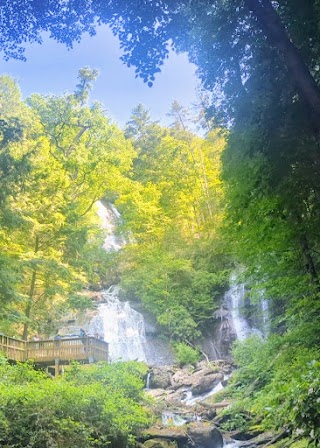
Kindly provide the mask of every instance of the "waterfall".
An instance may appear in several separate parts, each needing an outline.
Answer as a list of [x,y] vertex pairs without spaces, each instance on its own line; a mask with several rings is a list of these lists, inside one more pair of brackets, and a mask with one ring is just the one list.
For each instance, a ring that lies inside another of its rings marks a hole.
[[263,333],[264,335],[268,335],[269,334],[270,326],[270,322],[269,305],[269,301],[264,298],[263,297],[260,303],[261,305],[262,321],[263,329]]
[[104,340],[109,343],[109,355],[111,361],[127,361],[132,360],[147,361],[144,349],[145,341],[145,328],[143,315],[132,308],[128,302],[120,301],[118,297],[119,291],[118,287],[113,286],[102,293],[102,297],[105,303],[100,304],[98,308],[98,314],[90,323],[89,331],[93,334],[102,335]]
[[[91,322],[88,329],[89,333],[103,338],[109,345],[109,355],[111,361],[124,360],[122,361],[137,360],[146,362],[150,365],[168,365],[173,363],[173,357],[167,342],[158,339],[157,334],[150,334],[146,335],[145,323],[144,316],[140,313],[132,308],[129,302],[120,300],[118,286],[112,286],[107,290],[101,293],[103,302],[98,307],[98,314]],[[122,237],[115,234],[116,227],[121,217],[117,209],[112,204],[104,205],[100,200],[96,204],[97,213],[101,220],[101,226],[105,231],[106,234],[103,246],[106,251],[111,252],[119,251],[127,242]]]
[[191,390],[189,390],[185,392],[185,397],[181,402],[185,404],[187,406],[191,406],[198,402],[201,402],[205,400],[211,396],[219,392],[224,389],[222,382],[220,382],[214,386],[210,391],[198,396],[193,396]]
[[150,389],[150,385],[151,375],[153,373],[149,372],[148,372],[146,380],[146,389],[148,390]]
[[231,314],[235,332],[238,340],[242,341],[252,334],[252,329],[249,324],[246,318],[241,315],[241,308],[244,304],[244,300],[245,290],[244,284],[233,284],[230,288],[226,293],[226,299],[231,305]]
[[261,292],[261,298],[259,305],[260,310],[257,314],[261,314],[260,322],[257,322],[259,329],[248,320],[244,313],[246,305],[245,302],[245,284],[236,284],[236,276],[232,276],[231,281],[231,285],[229,289],[225,294],[225,301],[230,309],[233,326],[237,339],[242,341],[253,334],[255,334],[261,337],[268,332],[269,315],[268,310],[268,302],[263,298],[263,294]]
[[120,218],[120,214],[116,208],[112,204],[108,204],[108,207],[104,206],[104,204],[100,201],[96,201],[97,214],[101,221],[101,227],[105,230],[106,234],[104,243],[103,248],[107,251],[117,251],[121,249],[125,244],[125,240],[123,238],[115,236],[115,229],[118,222]]
[[[111,286],[108,290],[103,291],[101,295],[104,303],[100,304],[98,308],[98,314],[92,321],[88,330],[93,334],[101,336],[109,345],[109,356],[111,361],[127,361],[131,360],[146,361],[146,357],[144,349],[145,341],[145,328],[143,315],[132,308],[128,302],[119,300],[119,286]],[[101,220],[101,226],[106,232],[103,248],[108,252],[120,250],[125,244],[125,239],[115,236],[115,230],[120,218],[120,214],[116,208],[111,204],[105,205],[100,201],[96,202],[97,213]]]

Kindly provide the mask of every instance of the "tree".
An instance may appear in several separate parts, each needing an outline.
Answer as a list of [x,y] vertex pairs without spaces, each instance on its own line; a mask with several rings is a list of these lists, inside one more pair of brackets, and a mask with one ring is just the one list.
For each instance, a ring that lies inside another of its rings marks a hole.
[[[143,106],[138,106],[133,112],[126,129],[139,155],[135,161],[130,188],[117,197],[116,205],[120,210],[123,222],[121,226],[129,232],[128,242],[119,257],[119,268],[121,272],[121,283],[128,295],[139,298],[149,311],[153,313],[168,335],[173,339],[190,341],[200,336],[217,305],[215,299],[226,279],[225,260],[219,251],[215,252],[219,238],[217,230],[221,227],[223,191],[220,178],[221,170],[221,156],[225,143],[222,130],[214,130],[204,139],[192,134],[185,123],[169,128],[164,128],[152,122]],[[197,256],[202,247],[202,238],[208,242],[210,255]],[[180,112],[180,105],[175,105],[176,110]]]
[[9,303],[17,299],[15,287],[21,276],[17,263],[17,244],[10,245],[10,237],[21,224],[20,212],[11,206],[13,200],[24,186],[31,169],[33,153],[33,146],[37,144],[34,136],[37,126],[34,115],[21,100],[20,92],[16,84],[8,76],[1,76],[0,81],[0,102],[1,106],[0,133],[0,241],[1,248],[0,263],[0,300],[4,319],[11,315]]
[[[27,340],[29,328],[51,334],[54,330],[49,324],[67,307],[76,302],[74,298],[88,283],[98,280],[92,270],[96,264],[95,257],[102,262],[102,236],[93,204],[108,193],[121,190],[121,184],[126,183],[125,174],[132,168],[133,147],[125,139],[121,131],[108,121],[98,104],[88,107],[84,102],[96,73],[88,68],[80,72],[80,81],[76,93],[61,97],[34,95],[28,100],[28,107],[23,103],[18,103],[30,121],[30,128],[23,135],[23,139],[13,140],[8,147],[17,161],[24,153],[28,156],[29,168],[23,179],[23,184],[16,182],[6,201],[9,212],[15,216],[15,225],[2,227],[2,248],[7,260],[13,258],[10,275],[16,279],[11,286],[15,301],[9,306],[15,321],[24,324],[23,337]],[[7,110],[15,117],[17,113],[13,106]],[[7,264],[3,276],[9,274]]]
[[[206,88],[219,84],[228,98],[230,83],[237,82],[240,88],[244,87],[243,79],[248,77],[254,66],[259,47],[274,48],[279,55],[299,93],[314,115],[318,127],[320,112],[320,94],[315,75],[316,59],[311,59],[303,52],[310,37],[307,32],[304,36],[295,34],[293,17],[287,14],[288,9],[298,14],[308,9],[314,14],[313,27],[316,22],[317,6],[315,1],[309,1],[306,7],[297,2],[273,3],[269,0],[247,0],[227,1],[222,4],[211,0],[203,0],[195,2],[174,1],[148,2],[148,4],[118,0],[107,4],[96,1],[83,3],[76,5],[72,2],[57,2],[53,5],[33,3],[25,0],[25,8],[18,2],[3,5],[1,13],[2,20],[1,29],[5,30],[0,42],[6,57],[13,57],[23,58],[23,44],[24,40],[41,41],[41,32],[48,30],[53,38],[72,47],[73,42],[80,40],[82,33],[87,32],[94,34],[95,18],[100,23],[106,23],[110,25],[114,33],[119,35],[124,54],[123,58],[124,62],[137,67],[137,73],[152,85],[155,75],[168,53],[168,41],[172,41],[173,47],[179,51],[187,51],[191,60],[198,65],[200,75]],[[303,36],[303,42],[295,39]]]

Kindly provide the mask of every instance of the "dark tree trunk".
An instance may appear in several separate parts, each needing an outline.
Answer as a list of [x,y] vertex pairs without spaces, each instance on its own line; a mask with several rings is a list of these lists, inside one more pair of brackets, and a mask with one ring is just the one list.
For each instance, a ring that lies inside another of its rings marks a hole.
[[311,276],[312,282],[316,284],[319,289],[319,282],[318,275],[313,258],[312,256],[307,237],[303,234],[300,237],[300,245],[302,252],[304,260],[304,264],[306,272]]
[[[25,311],[26,321],[23,326],[23,340],[27,340],[28,338],[29,326],[29,320],[31,315],[31,311],[34,297],[36,285],[37,272],[36,269],[33,269],[31,279],[30,289],[29,291],[28,300]],[[34,253],[36,254],[38,252],[39,248],[39,238],[40,237],[36,236],[35,247]]]
[[307,66],[303,60],[299,51],[291,40],[279,16],[269,0],[244,0],[250,11],[253,12],[268,38],[272,41],[273,45],[277,48],[284,61],[293,80],[303,99],[307,103],[311,110],[318,132],[320,132],[320,90]]

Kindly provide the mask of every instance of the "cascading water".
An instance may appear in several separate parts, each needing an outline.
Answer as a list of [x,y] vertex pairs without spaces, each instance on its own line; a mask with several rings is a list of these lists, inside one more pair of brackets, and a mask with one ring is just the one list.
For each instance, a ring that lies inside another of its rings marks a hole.
[[146,380],[146,387],[145,387],[148,391],[150,388],[151,372],[148,372]]
[[[244,314],[244,311],[246,307],[245,300],[245,285],[236,283],[236,276],[234,275],[231,279],[231,285],[229,289],[225,294],[225,301],[228,305],[231,312],[231,315],[233,326],[237,339],[241,341],[254,334],[263,337],[268,331],[269,320],[268,305],[268,301],[263,298],[262,292],[259,304],[260,311],[256,312],[261,316],[257,316],[259,322],[254,325],[250,322]],[[256,327],[259,326],[259,329]]]
[[231,286],[229,290],[226,294],[226,298],[231,302],[231,313],[234,327],[237,338],[241,341],[248,337],[251,333],[251,329],[248,322],[245,318],[241,316],[240,311],[240,306],[243,301],[243,298],[245,293],[244,284],[236,285]]
[[263,326],[263,331],[264,335],[268,335],[269,334],[270,326],[269,304],[268,300],[264,299],[262,299],[260,303],[261,303],[262,322]]
[[[91,322],[89,328],[89,332],[103,338],[109,345],[109,356],[111,361],[116,361],[120,360],[124,361],[133,360],[146,361],[146,357],[144,349],[145,341],[145,328],[143,315],[132,308],[128,302],[121,301],[119,298],[119,286],[112,286],[107,290],[102,292],[101,295],[104,303],[100,304],[98,308],[98,314]],[[125,241],[115,235],[115,230],[117,223],[120,219],[120,215],[116,208],[110,203],[107,208],[101,201],[96,202],[97,213],[101,220],[101,226],[106,232],[105,240],[103,246],[106,251],[118,251],[124,246]]]
[[112,286],[108,290],[103,292],[102,296],[106,303],[99,305],[99,314],[92,321],[89,329],[92,334],[103,335],[103,339],[109,343],[109,357],[112,362],[121,360],[126,361],[130,360],[147,361],[144,349],[145,341],[145,329],[143,316],[132,308],[128,302],[120,301],[118,297],[119,288]]
[[194,397],[190,389],[185,392],[185,398],[180,402],[184,403],[187,406],[191,406],[198,402],[201,402],[224,389],[222,382],[220,382],[214,386],[209,392]]
[[115,230],[117,223],[120,219],[120,215],[117,209],[110,203],[107,208],[101,201],[97,201],[95,205],[97,209],[97,214],[101,220],[101,226],[106,232],[103,248],[107,251],[117,251],[121,249],[125,244],[125,240],[116,236],[115,234]]
[[[102,292],[101,295],[104,303],[100,304],[98,308],[98,314],[92,321],[88,330],[91,334],[101,337],[109,344],[109,354],[111,362],[119,360],[125,361],[134,360],[144,361],[151,365],[159,365],[172,364],[173,360],[168,344],[156,338],[146,337],[145,323],[143,315],[131,307],[128,301],[125,302],[119,299],[119,286],[112,286],[107,290]],[[106,235],[103,247],[107,251],[119,251],[125,244],[125,239],[115,235],[115,231],[117,223],[121,218],[119,213],[114,206],[110,204],[106,207],[101,201],[96,202],[97,213],[101,220],[101,227],[106,230]]]

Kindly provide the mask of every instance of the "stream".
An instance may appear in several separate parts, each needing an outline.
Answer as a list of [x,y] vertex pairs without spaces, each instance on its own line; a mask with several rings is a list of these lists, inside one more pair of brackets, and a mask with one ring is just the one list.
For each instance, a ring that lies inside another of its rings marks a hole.
[[[109,343],[110,362],[134,360],[143,361],[151,366],[172,365],[174,361],[169,344],[161,339],[156,332],[146,331],[146,323],[143,314],[133,308],[129,302],[120,299],[120,289],[116,284],[101,293],[103,303],[98,305],[98,313],[91,321],[88,330],[91,334],[98,335]],[[243,284],[237,284],[233,277],[229,290],[225,293],[224,301],[227,305],[231,327],[239,340],[243,340],[252,334],[262,335],[261,331],[250,323],[243,314],[245,299],[245,288]],[[180,426],[192,421],[200,421],[199,417],[192,407],[197,403],[202,401],[223,389],[223,381],[215,385],[210,391],[200,395],[192,396],[191,388],[186,390],[180,404],[191,409],[183,414],[168,410],[162,413],[162,425],[167,426]],[[115,231],[117,223],[122,218],[113,205],[104,206],[101,202],[97,202],[98,214],[101,218],[102,226],[106,230],[106,235],[103,247],[108,251],[119,251],[126,243],[124,239],[116,235]],[[224,441],[224,448],[235,448],[239,446],[236,441]],[[262,303],[264,323],[266,325],[268,311],[266,302]],[[146,380],[146,389],[150,388],[150,373]],[[224,320],[221,315],[221,325]],[[228,379],[226,375],[224,381]]]

